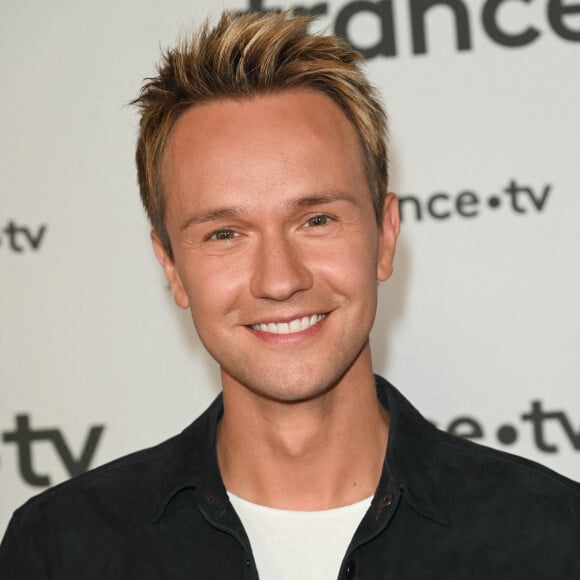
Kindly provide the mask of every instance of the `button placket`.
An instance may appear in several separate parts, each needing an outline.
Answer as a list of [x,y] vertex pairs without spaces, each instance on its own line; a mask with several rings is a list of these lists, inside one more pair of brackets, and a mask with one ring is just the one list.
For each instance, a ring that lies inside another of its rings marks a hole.
[[391,506],[393,502],[394,497],[393,494],[389,493],[382,497],[380,504],[381,508],[381,509],[385,509]]
[[352,559],[347,565],[345,572],[345,580],[353,580],[355,577],[356,565],[355,563]]

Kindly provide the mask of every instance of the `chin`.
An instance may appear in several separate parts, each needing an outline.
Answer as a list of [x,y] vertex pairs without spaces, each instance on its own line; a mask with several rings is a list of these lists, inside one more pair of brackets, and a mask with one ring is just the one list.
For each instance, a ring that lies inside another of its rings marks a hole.
[[[270,370],[262,369],[262,373],[256,373],[257,368],[251,373],[241,373],[236,376],[229,374],[230,378],[234,378],[234,382],[243,386],[256,396],[269,401],[290,404],[295,404],[310,401],[331,392],[340,381],[350,366],[338,365],[334,367],[320,368],[321,364],[314,373],[300,366],[292,368]],[[225,379],[222,384],[226,385],[229,381]]]
[[271,401],[286,404],[297,404],[313,400],[324,395],[332,390],[335,385],[331,384],[315,385],[302,383],[298,386],[294,387],[290,385],[283,389],[269,389],[253,390],[256,394]]

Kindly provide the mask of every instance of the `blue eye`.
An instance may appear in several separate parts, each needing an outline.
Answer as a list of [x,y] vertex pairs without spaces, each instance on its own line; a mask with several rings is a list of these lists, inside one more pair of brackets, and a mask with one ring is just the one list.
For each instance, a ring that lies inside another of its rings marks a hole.
[[324,215],[316,215],[308,220],[305,224],[306,227],[311,227],[322,226],[328,224],[331,220],[330,216]]
[[213,233],[210,237],[210,239],[218,241],[227,241],[235,238],[238,234],[234,231],[230,229],[223,229]]

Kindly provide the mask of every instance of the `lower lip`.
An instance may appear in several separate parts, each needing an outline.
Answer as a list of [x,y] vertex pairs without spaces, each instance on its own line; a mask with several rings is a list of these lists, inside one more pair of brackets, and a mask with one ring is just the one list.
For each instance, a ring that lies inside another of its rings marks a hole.
[[323,318],[316,323],[305,330],[286,334],[278,334],[254,329],[250,326],[246,327],[255,336],[264,341],[273,344],[293,344],[308,340],[318,333],[330,315],[328,312]]

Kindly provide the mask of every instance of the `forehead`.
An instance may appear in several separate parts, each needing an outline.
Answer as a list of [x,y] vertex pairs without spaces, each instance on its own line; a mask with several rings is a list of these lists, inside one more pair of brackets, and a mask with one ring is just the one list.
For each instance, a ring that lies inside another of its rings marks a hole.
[[264,193],[275,191],[276,195],[308,193],[311,189],[349,189],[367,187],[359,139],[352,125],[340,107],[329,97],[321,92],[307,89],[298,89],[240,99],[221,99],[193,106],[180,117],[171,132],[164,153],[161,176],[168,206],[194,198],[201,202],[207,197],[224,196],[227,192],[239,201],[241,196],[250,199],[254,197],[264,203]]

